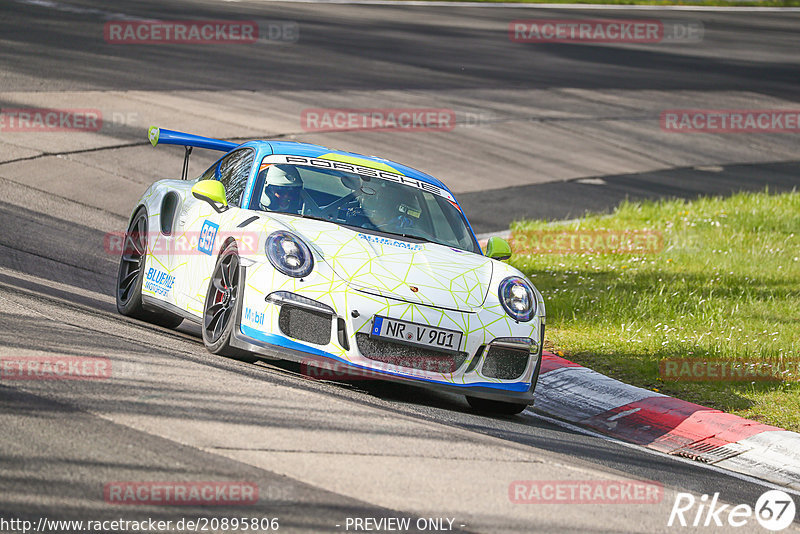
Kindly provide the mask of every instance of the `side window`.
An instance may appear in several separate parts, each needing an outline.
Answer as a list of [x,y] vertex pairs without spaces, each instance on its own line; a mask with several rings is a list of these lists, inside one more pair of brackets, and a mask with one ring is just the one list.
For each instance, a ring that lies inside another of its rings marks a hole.
[[215,175],[216,171],[219,161],[217,161],[198,178],[198,180],[210,180],[215,179]]
[[220,165],[220,180],[226,188],[227,198],[228,204],[239,207],[254,160],[254,151],[251,149],[243,149],[232,153],[221,160]]
[[456,210],[448,205],[448,201],[443,198],[428,192],[422,192],[426,205],[426,212],[429,214],[431,222],[437,236],[443,237],[446,241],[455,243],[456,242],[461,243],[463,247],[469,246],[463,223],[457,219],[455,212]]

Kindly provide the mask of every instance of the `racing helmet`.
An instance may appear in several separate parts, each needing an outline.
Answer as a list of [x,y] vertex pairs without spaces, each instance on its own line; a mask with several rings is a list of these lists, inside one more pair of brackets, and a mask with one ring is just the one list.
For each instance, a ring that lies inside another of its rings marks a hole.
[[299,213],[302,206],[301,194],[303,183],[296,166],[291,165],[274,164],[267,167],[264,190],[261,201],[262,206],[272,211]]

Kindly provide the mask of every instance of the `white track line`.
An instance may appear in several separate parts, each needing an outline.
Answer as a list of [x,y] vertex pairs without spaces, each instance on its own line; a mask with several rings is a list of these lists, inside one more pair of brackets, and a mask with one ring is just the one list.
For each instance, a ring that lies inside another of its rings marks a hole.
[[528,409],[524,413],[552,424],[580,433],[620,445],[629,448],[664,458],[685,463],[689,465],[706,469],[747,482],[762,486],[766,488],[780,490],[784,492],[800,496],[800,491],[795,490],[787,487],[774,484],[767,481],[705,463],[692,460],[678,456],[668,454],[638,445],[622,441],[569,423],[540,414]]

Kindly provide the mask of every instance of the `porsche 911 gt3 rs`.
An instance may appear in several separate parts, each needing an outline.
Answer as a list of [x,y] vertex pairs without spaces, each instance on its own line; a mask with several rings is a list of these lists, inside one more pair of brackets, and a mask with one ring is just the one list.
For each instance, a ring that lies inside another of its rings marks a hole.
[[[183,145],[186,153],[182,180],[160,180],[151,185],[134,207],[127,231],[118,273],[117,306],[122,314],[173,328],[185,319],[200,324],[204,344],[213,353],[249,360],[260,358],[292,360],[310,368],[344,368],[356,375],[393,380],[464,394],[475,409],[516,414],[532,403],[541,361],[545,313],[542,296],[523,274],[503,261],[512,255],[508,242],[491,237],[484,253],[453,194],[442,182],[413,168],[383,159],[297,142],[255,140],[240,144],[151,127],[148,134],[152,144]],[[197,179],[187,180],[188,156],[194,147],[226,153]]]

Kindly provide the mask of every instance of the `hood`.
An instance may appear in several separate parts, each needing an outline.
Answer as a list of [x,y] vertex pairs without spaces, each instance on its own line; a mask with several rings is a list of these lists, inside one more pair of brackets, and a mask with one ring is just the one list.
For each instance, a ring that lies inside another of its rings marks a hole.
[[281,222],[290,230],[305,240],[319,258],[329,265],[337,276],[348,283],[349,287],[363,292],[409,302],[463,311],[472,311],[484,303],[492,276],[493,264],[491,259],[442,245],[401,239],[375,233],[361,232],[327,222],[291,217],[281,217]]

